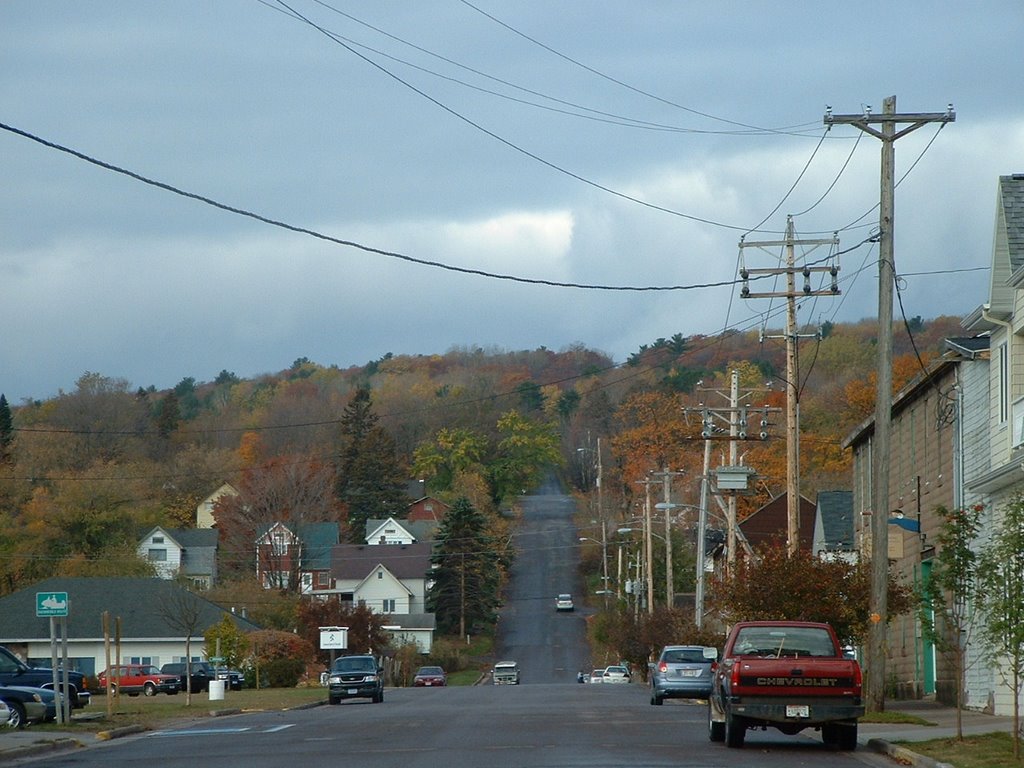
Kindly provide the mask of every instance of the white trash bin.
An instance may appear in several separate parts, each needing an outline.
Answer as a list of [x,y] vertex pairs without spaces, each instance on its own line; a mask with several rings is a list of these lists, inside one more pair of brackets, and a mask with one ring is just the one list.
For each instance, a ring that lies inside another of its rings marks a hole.
[[219,700],[223,700],[225,697],[225,682],[221,680],[211,680],[209,683],[209,688],[208,693],[210,701]]

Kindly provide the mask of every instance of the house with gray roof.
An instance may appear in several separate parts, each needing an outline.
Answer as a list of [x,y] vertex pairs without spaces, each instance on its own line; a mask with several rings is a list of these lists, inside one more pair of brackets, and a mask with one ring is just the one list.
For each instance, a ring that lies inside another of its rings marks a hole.
[[364,605],[373,612],[385,615],[384,627],[398,641],[415,642],[423,653],[429,653],[432,643],[436,617],[426,610],[426,595],[432,583],[431,542],[420,543],[385,545],[338,545],[333,548],[331,558],[332,591],[342,602],[353,606]]
[[331,550],[339,543],[340,527],[337,522],[318,522],[302,523],[278,522],[263,529],[255,541],[256,557],[256,575],[265,588],[289,589],[297,580],[300,585],[299,590],[302,594],[331,594]]
[[[959,505],[982,505],[981,527],[986,537],[1002,523],[1005,508],[1024,487],[1024,404],[1024,240],[1024,172],[998,177],[994,231],[991,249],[989,289],[981,304],[962,320],[963,328],[977,337],[988,337],[988,348],[977,353],[977,358],[986,362],[984,376],[978,376],[976,385],[966,381],[962,396],[970,399],[963,406],[962,486]],[[1004,660],[989,658],[982,643],[968,645],[965,680],[966,706],[1008,716],[1016,706],[1014,691],[1005,681],[1011,664]]]
[[[36,617],[36,593],[67,592],[69,604],[67,623],[69,667],[93,676],[107,667],[103,615],[109,615],[108,633],[111,645],[111,663],[144,663],[158,665],[185,660],[186,636],[191,638],[191,655],[195,661],[203,658],[203,637],[206,630],[227,616],[243,633],[258,629],[257,625],[166,579],[154,578],[122,578],[54,577],[0,598],[0,643],[30,662],[48,666],[50,662],[50,619]],[[119,650],[113,642],[118,631],[121,639]]]
[[159,578],[170,579],[184,577],[198,589],[208,589],[214,585],[217,574],[216,561],[219,533],[215,528],[191,529],[167,529],[157,526],[141,537],[137,550],[140,557],[151,564]]
[[392,517],[385,519],[367,519],[365,540],[368,545],[410,544],[417,542],[428,542],[432,540],[439,525],[435,520],[402,520]]

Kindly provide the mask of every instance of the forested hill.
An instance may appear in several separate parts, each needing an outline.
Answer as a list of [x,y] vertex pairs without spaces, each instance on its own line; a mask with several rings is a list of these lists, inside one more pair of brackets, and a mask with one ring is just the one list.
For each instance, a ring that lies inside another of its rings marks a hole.
[[[429,492],[441,496],[465,495],[491,513],[528,482],[540,464],[561,464],[570,483],[592,485],[596,442],[601,437],[606,487],[612,502],[628,510],[639,478],[664,465],[698,471],[702,448],[693,438],[701,426],[687,410],[710,398],[707,389],[728,389],[728,371],[737,370],[753,405],[784,405],[785,346],[780,330],[655,339],[622,362],[580,345],[559,351],[454,348],[442,354],[398,356],[387,354],[367,365],[347,368],[300,358],[284,371],[245,380],[226,370],[207,381],[187,376],[171,391],[160,391],[101,373],[84,373],[73,390],[47,400],[10,405],[0,397],[0,594],[45,570],[79,574],[123,570],[114,554],[133,551],[139,530],[158,524],[176,528],[194,525],[196,504],[225,482],[240,484],[258,468],[274,467],[295,487],[323,486],[322,513],[347,524],[354,503],[352,479],[369,467],[383,467],[378,509],[364,508],[363,515],[394,508],[394,490],[410,478],[425,479]],[[803,338],[799,343],[803,492],[848,487],[849,462],[839,442],[873,407],[876,323],[827,325],[819,339]],[[898,387],[921,372],[914,346],[926,363],[942,353],[944,338],[963,335],[958,318],[942,317],[896,326],[894,377]],[[770,440],[751,446],[746,461],[758,468],[763,496],[770,497],[784,485],[782,428],[773,424]],[[37,553],[31,557],[13,556],[27,549]]]

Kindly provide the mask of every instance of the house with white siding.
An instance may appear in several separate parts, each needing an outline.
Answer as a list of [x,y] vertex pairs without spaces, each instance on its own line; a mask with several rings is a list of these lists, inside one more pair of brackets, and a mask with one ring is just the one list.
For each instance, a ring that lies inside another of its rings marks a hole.
[[[1024,173],[999,177],[988,296],[985,302],[966,317],[963,324],[968,331],[989,336],[987,387],[977,387],[985,396],[985,406],[974,410],[970,403],[964,405],[963,504],[983,504],[979,549],[986,544],[988,534],[1001,523],[1004,508],[1024,487],[1024,326]],[[993,669],[981,643],[972,643],[968,650],[966,687],[968,707],[1003,715],[1013,714],[1014,694],[997,670]]]

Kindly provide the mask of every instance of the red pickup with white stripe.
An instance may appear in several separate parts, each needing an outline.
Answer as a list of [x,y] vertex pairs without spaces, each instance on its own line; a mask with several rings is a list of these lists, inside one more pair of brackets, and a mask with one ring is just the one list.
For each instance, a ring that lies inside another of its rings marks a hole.
[[720,661],[715,671],[708,712],[710,740],[724,742],[730,747],[742,747],[747,729],[774,727],[791,736],[809,727],[820,729],[823,742],[842,750],[854,750],[857,744],[857,721],[864,713],[861,670],[857,661],[846,657],[831,626],[823,623],[788,621],[738,622],[730,632]]

